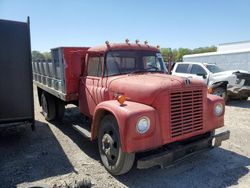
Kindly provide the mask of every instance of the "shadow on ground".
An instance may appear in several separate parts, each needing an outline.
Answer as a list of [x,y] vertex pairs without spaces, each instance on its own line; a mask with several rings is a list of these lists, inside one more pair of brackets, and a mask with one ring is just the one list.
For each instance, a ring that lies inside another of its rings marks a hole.
[[227,106],[237,107],[244,108],[250,108],[250,100],[231,100],[227,102]]
[[64,152],[61,146],[50,129],[47,124],[36,120],[36,132],[31,131],[31,127],[26,127],[18,131],[17,130],[1,131],[0,134],[0,177],[1,187],[15,187],[17,184],[25,182],[31,182],[54,176],[66,174],[74,171],[73,167]]
[[76,144],[77,144],[80,149],[90,157],[96,160],[99,160],[98,146],[96,141],[93,142],[83,136],[75,130],[74,130],[72,126],[75,125],[84,125],[84,126],[89,128],[90,130],[90,122],[87,121],[80,113],[78,107],[69,107],[71,108],[66,108],[65,115],[62,121],[58,122],[60,121],[50,122],[59,129],[66,135]]
[[224,149],[220,148],[215,149],[210,151],[187,159],[169,168],[161,169],[155,167],[150,169],[144,170],[139,170],[135,168],[128,174],[118,177],[114,177],[125,185],[129,187],[214,187],[226,187],[238,184],[238,180],[249,172],[248,165],[250,165],[250,159],[246,157]]

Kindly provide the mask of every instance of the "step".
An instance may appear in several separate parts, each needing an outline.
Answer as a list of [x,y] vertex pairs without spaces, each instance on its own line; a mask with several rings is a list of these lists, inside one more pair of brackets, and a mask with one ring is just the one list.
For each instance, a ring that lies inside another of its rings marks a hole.
[[88,139],[92,138],[91,137],[91,133],[89,129],[89,127],[82,125],[71,125],[73,126],[73,130],[74,129],[82,135]]

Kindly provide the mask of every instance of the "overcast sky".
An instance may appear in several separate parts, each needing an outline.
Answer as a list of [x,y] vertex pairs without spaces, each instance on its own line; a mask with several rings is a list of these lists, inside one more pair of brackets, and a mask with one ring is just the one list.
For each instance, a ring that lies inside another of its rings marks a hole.
[[150,44],[165,47],[177,48],[182,47],[193,48],[214,45],[221,43],[248,40],[250,40],[250,1],[240,0],[196,0],[174,0],[170,1],[166,0],[80,0],[53,0],[0,0],[0,19],[5,19],[21,21],[26,21],[26,17],[30,15],[31,23],[31,28],[32,50],[49,51],[50,48],[60,46],[93,46],[103,44],[107,39],[111,42],[122,42],[127,38],[134,41],[136,38],[142,41],[148,40]]

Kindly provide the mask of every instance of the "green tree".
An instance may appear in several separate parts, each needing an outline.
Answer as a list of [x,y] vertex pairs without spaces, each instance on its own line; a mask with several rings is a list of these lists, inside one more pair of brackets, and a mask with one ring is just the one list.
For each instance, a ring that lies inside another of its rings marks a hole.
[[43,61],[45,59],[43,54],[41,52],[37,51],[32,51],[32,61]]
[[45,62],[46,61],[51,61],[52,60],[51,53],[49,52],[44,52],[43,54]]
[[168,62],[171,57],[172,59],[172,49],[170,48],[162,48],[161,51],[161,53],[165,62]]
[[35,51],[32,51],[32,61],[51,61],[52,59],[51,53],[49,52],[44,52],[42,53],[38,51],[33,50]]
[[213,52],[217,51],[217,48],[214,46],[210,46],[212,47],[201,47],[193,49],[183,48],[176,49],[166,48],[161,48],[161,52],[165,62],[169,62],[170,61],[175,62],[182,61],[184,55],[193,54],[204,53],[209,52]]

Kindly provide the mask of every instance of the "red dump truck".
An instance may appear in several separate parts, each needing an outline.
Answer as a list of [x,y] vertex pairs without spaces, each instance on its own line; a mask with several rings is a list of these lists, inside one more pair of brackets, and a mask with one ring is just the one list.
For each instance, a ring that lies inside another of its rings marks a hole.
[[92,140],[98,139],[98,144],[101,160],[106,169],[113,175],[120,175],[130,171],[135,161],[135,154],[139,154],[137,158],[137,168],[143,169],[157,165],[162,166],[172,163],[189,155],[221,145],[222,141],[229,138],[229,131],[214,135],[215,129],[224,126],[224,100],[220,97],[207,94],[207,87],[202,81],[167,75],[166,68],[158,48],[145,44],[127,42],[113,45],[108,42],[104,45],[95,47],[60,47],[51,50],[53,62],[33,62],[33,69],[34,83],[37,87],[39,99],[45,118],[50,121],[63,118],[65,104],[74,104],[78,106],[81,113],[92,120],[90,130],[75,124],[74,128]]

